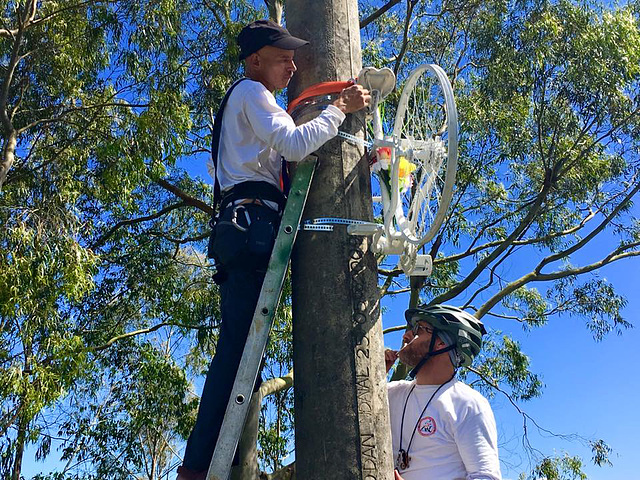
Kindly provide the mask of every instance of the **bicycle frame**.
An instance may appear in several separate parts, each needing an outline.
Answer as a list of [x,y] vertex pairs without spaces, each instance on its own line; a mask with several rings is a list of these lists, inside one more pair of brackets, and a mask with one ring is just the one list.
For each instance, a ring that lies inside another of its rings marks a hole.
[[[452,89],[444,71],[438,65],[422,65],[413,71],[406,82],[395,119],[393,136],[384,136],[379,105],[384,97],[377,87],[389,73],[372,69],[363,70],[366,75],[364,86],[372,91],[371,118],[374,136],[372,146],[377,156],[381,148],[387,147],[390,153],[389,166],[390,192],[386,187],[385,182],[380,182],[383,217],[383,228],[374,232],[372,249],[375,253],[400,255],[400,264],[407,275],[416,274],[416,268],[421,269],[420,275],[430,275],[431,258],[427,255],[418,255],[417,251],[435,236],[443,221],[451,198],[457,162],[457,113]],[[440,136],[423,140],[401,138],[404,116],[409,96],[421,76],[426,71],[436,77],[442,90],[445,101],[449,152],[445,149]],[[419,236],[415,234],[419,217],[419,211],[428,200],[443,162],[443,153],[447,154],[447,168],[443,190],[438,210],[426,234]],[[408,219],[403,209],[400,187],[400,164],[403,157],[411,166],[418,154],[422,157],[420,163],[422,170],[421,180],[426,177],[426,183],[413,192],[408,211]],[[387,79],[386,87],[389,92]]]

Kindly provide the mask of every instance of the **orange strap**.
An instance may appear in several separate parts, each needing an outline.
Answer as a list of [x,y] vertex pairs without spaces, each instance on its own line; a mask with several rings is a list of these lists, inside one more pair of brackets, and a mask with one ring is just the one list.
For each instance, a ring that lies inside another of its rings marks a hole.
[[335,81],[331,82],[324,82],[313,85],[304,90],[300,95],[289,104],[287,111],[289,113],[302,102],[313,97],[340,93],[344,89],[355,84],[351,81]]

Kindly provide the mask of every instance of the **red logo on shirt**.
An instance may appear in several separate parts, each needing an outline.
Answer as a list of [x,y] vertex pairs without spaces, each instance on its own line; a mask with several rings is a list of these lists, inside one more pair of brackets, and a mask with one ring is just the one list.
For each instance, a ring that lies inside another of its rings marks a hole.
[[417,428],[418,433],[423,436],[430,436],[436,433],[437,428],[436,423],[434,418],[430,417],[423,417],[419,422]]

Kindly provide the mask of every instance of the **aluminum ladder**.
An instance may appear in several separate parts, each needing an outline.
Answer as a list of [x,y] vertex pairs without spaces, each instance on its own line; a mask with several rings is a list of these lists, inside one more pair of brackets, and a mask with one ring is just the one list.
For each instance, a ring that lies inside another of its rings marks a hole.
[[254,385],[257,377],[268,339],[274,316],[280,297],[288,265],[317,163],[317,157],[309,156],[297,165],[281,222],[251,325],[218,438],[207,475],[206,480],[228,480],[234,455],[246,421]]

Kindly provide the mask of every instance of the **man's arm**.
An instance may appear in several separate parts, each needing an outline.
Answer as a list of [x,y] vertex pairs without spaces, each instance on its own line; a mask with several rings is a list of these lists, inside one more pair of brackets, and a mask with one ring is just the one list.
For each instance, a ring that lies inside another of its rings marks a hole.
[[360,109],[367,105],[370,99],[368,91],[359,86],[353,86],[343,90],[339,98],[316,118],[297,127],[292,118],[278,105],[273,97],[269,92],[258,87],[251,92],[250,98],[244,98],[244,111],[256,135],[289,161],[299,161],[337,135],[338,129],[345,117],[345,113],[351,113]]
[[501,480],[497,441],[497,430],[495,420],[489,404],[485,400],[479,412],[474,413],[463,419],[458,425],[455,432],[455,440],[467,472],[466,480]]

